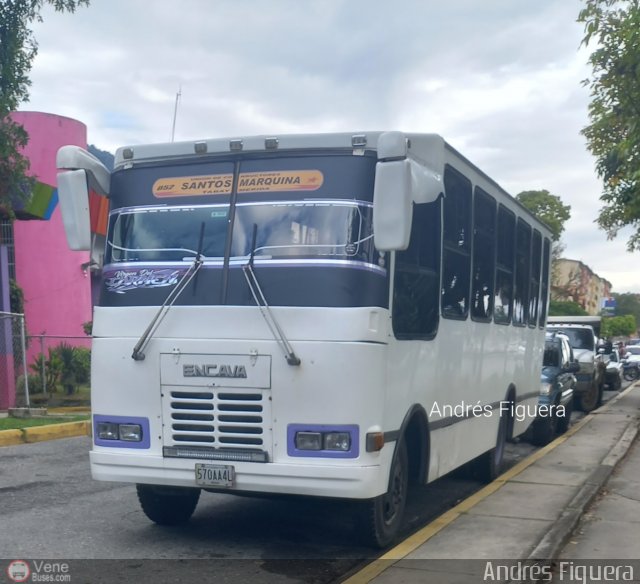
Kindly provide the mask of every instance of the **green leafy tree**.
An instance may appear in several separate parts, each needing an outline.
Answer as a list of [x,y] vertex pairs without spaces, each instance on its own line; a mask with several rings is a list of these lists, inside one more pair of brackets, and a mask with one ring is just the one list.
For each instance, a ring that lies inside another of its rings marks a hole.
[[[30,381],[30,391],[33,389],[46,387],[48,392],[53,393],[57,391],[57,386],[61,379],[62,371],[62,362],[59,357],[57,349],[48,349],[48,359],[42,354],[38,355],[34,361],[29,367],[33,371],[35,384],[32,389]],[[42,377],[43,371],[45,376],[44,383]]]
[[22,289],[14,279],[9,279],[10,295],[10,306],[11,312],[18,314],[24,314],[24,293]]
[[635,335],[637,329],[636,318],[632,315],[624,315],[626,316],[606,317],[602,320],[601,332],[602,336],[610,337],[623,337]]
[[631,293],[626,293],[618,294],[614,293],[613,296],[616,301],[615,316],[629,315],[633,315],[638,323],[640,320],[640,295]]
[[76,375],[76,379],[79,384],[84,384],[89,383],[90,378],[91,360],[91,350],[83,347],[75,347],[74,356],[74,368]]
[[578,303],[570,301],[565,301],[551,300],[549,306],[549,316],[587,316],[588,314]]
[[531,191],[524,191],[516,195],[516,199],[535,216],[549,227],[552,233],[552,240],[556,243],[560,241],[561,236],[564,230],[564,225],[571,215],[571,209],[570,205],[565,205],[559,196],[551,194],[548,190],[535,190]]
[[76,390],[78,383],[78,361],[76,355],[76,348],[66,343],[62,343],[55,348],[55,350],[61,364],[61,370],[60,381],[65,391],[66,395],[72,395]]
[[[550,229],[552,234],[551,267],[551,279],[554,289],[565,288],[568,283],[559,282],[558,260],[562,257],[564,246],[561,242],[561,236],[564,231],[564,226],[571,216],[571,206],[564,204],[559,196],[551,194],[548,190],[533,190],[531,191],[523,191],[516,195],[516,199],[537,218],[546,224]],[[570,296],[567,290],[565,296]]]
[[631,227],[633,231],[627,243],[629,251],[640,250],[640,0],[584,0],[584,8],[579,12],[578,21],[584,24],[583,45],[595,45],[589,59],[593,74],[584,83],[590,88],[589,125],[582,129],[589,149],[596,159],[596,172],[602,181],[603,191],[600,198],[604,205],[600,211],[597,222],[610,239],[615,237],[623,227]]
[[89,4],[89,0],[0,0],[0,211],[9,216],[14,216],[12,210],[16,203],[27,201],[31,195],[32,180],[25,175],[29,167],[28,160],[22,155],[21,150],[28,142],[28,137],[23,127],[12,120],[9,114],[18,109],[20,104],[28,100],[30,83],[29,75],[33,60],[37,53],[37,44],[31,29],[32,23],[42,21],[41,12],[44,5],[51,5],[58,11],[75,11],[77,7]]

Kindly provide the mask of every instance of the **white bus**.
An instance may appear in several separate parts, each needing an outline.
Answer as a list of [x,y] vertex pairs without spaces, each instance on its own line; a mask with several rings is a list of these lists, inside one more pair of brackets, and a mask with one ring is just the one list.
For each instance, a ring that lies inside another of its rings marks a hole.
[[91,473],[95,479],[136,483],[142,510],[157,524],[175,524],[190,519],[201,492],[284,494],[352,499],[368,542],[385,547],[398,535],[410,480],[425,484],[476,458],[487,480],[500,473],[506,440],[523,433],[536,415],[549,283],[550,232],[499,186],[435,134],[373,133],[264,136],[136,146],[118,149],[112,174],[83,150],[69,145],[58,152],[59,196],[71,248],[89,248],[88,187],[110,198],[110,210],[100,300],[93,313]]

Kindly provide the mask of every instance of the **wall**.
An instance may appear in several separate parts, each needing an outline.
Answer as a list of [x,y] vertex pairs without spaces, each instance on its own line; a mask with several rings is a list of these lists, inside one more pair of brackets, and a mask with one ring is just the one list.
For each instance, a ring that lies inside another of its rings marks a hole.
[[[85,337],[81,324],[92,319],[91,288],[90,273],[82,266],[89,263],[89,252],[75,252],[68,249],[57,198],[57,191],[53,191],[48,220],[17,220],[14,225],[16,272],[16,280],[24,291],[26,324],[29,335],[45,335],[79,337],[79,341],[71,343],[89,346],[89,339]],[[40,182],[52,187],[56,187],[56,154],[59,147],[69,144],[87,147],[86,126],[79,121],[51,114],[35,112],[18,112],[12,115],[13,119],[24,126],[31,138],[23,153],[30,159],[30,174]],[[30,362],[38,352],[38,342],[32,342],[28,352]]]
[[559,259],[554,266],[552,281],[552,300],[568,300],[576,302],[586,310],[589,315],[599,315],[602,309],[602,301],[611,295],[611,283],[595,274],[589,266],[578,260]]

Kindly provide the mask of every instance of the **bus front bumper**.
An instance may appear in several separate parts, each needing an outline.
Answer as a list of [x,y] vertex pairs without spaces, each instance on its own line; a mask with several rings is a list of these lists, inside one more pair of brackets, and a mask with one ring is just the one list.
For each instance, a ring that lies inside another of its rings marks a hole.
[[[280,494],[355,499],[370,499],[388,491],[382,465],[361,466],[356,463],[348,465],[267,463],[234,462],[221,464],[231,464],[234,468],[236,478],[232,487],[216,487],[212,489],[229,495],[235,492]],[[165,458],[161,456],[125,454],[94,450],[90,452],[91,473],[94,480],[190,487],[196,487],[195,470],[196,463],[210,464],[212,461],[171,458]]]

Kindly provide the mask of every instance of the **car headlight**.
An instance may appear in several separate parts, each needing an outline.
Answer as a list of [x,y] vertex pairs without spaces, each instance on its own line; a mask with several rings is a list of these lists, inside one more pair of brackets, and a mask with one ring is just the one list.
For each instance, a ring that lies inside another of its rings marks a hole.
[[540,388],[540,395],[548,395],[551,393],[552,385],[551,383],[543,382],[542,381]]

